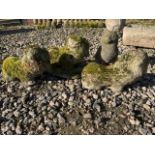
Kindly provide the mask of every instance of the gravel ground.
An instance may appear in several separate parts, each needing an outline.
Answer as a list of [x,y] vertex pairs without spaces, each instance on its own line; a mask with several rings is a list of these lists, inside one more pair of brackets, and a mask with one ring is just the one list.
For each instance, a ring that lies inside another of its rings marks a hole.
[[[151,49],[141,49],[147,52],[150,58],[150,63],[147,74],[134,84],[126,87],[120,95],[115,96],[109,89],[105,88],[101,90],[90,90],[82,89],[80,79],[69,79],[71,80],[61,79],[50,75],[46,75],[35,81],[31,81],[26,84],[15,81],[5,82],[2,80],[1,65],[0,68],[0,125],[0,134],[77,134],[145,134],[155,134],[155,50]],[[60,46],[64,45],[65,39],[69,34],[74,33],[79,34],[89,40],[90,44],[90,57],[93,57],[100,45],[100,39],[103,29],[71,29],[53,29],[37,30],[39,31],[25,28],[21,30],[0,32],[0,64],[3,59],[9,55],[15,55],[22,56],[22,48],[33,42],[38,44],[42,47],[55,46]],[[118,46],[120,54],[128,49],[132,47],[123,46],[120,37]]]

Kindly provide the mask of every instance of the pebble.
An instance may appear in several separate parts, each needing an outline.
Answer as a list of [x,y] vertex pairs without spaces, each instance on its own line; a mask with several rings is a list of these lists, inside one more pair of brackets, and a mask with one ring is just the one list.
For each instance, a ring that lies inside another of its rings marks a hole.
[[102,101],[106,103],[108,100],[105,96],[103,99],[102,97]]
[[20,114],[18,111],[14,111],[14,113],[13,113],[15,117],[19,117],[19,113]]
[[152,133],[154,133],[155,135],[155,127],[152,128]]
[[93,116],[89,113],[87,113],[82,116],[86,119],[91,119],[92,117]]
[[29,92],[33,89],[31,87],[27,87],[27,89]]
[[12,93],[13,91],[11,87],[8,87],[7,90],[8,93]]
[[73,84],[69,84],[68,86],[71,92],[74,91],[74,85]]
[[40,124],[37,129],[38,130],[40,131],[44,131],[44,127],[43,124]]
[[21,135],[22,134],[22,130],[20,126],[17,126],[15,131],[17,132],[15,133]]
[[98,99],[98,95],[97,94],[93,94],[93,98],[96,99]]
[[69,101],[68,104],[70,106],[72,106],[76,104],[74,101]]
[[140,127],[139,130],[140,134],[145,135],[147,134],[147,130]]
[[95,109],[99,112],[101,112],[101,107],[98,103],[94,103],[93,105],[93,109]]
[[90,106],[91,104],[91,99],[89,98],[87,98],[84,103],[85,106]]
[[147,110],[148,112],[150,110],[150,106],[146,104],[143,104],[143,108]]
[[132,118],[130,118],[129,121],[132,125],[135,125],[136,123],[136,121]]
[[62,97],[65,99],[67,99],[67,94],[66,93],[62,93]]
[[[155,93],[154,78],[150,75],[144,76],[144,80],[141,80],[124,90],[120,95],[116,103],[114,99],[115,97],[109,89],[96,90],[90,90],[82,89],[80,79],[68,80],[50,76],[48,77],[49,81],[37,79],[36,82],[32,81],[29,81],[26,86],[17,81],[7,83],[2,80],[2,75],[0,69],[0,90],[2,90],[0,97],[0,103],[1,113],[0,122],[1,126],[0,131],[1,134],[62,134],[63,130],[67,130],[67,128],[70,124],[78,128],[81,135],[85,133],[90,134],[122,134],[120,131],[125,130],[126,134],[133,134],[135,130],[143,135],[148,134],[155,133],[155,128],[154,126],[155,122],[154,118],[155,114],[154,102]],[[47,30],[29,32],[18,34],[12,34],[11,37],[14,38],[10,40],[10,35],[2,35],[0,38],[1,46],[7,46],[5,50],[1,49],[2,59],[8,55],[14,55],[16,51],[11,49],[16,49],[16,41],[21,40],[24,44],[17,48],[20,49],[17,53],[20,57],[21,48],[26,47],[29,43],[29,39],[43,47],[56,46],[61,47],[65,42],[65,37],[71,33],[81,33],[90,41],[90,57],[93,58],[100,44],[100,39],[103,30],[86,29],[83,33],[81,29],[60,29],[54,30]],[[79,116],[75,118],[74,117],[69,121],[65,114],[68,113],[74,112],[73,109],[79,112]],[[121,45],[123,40],[119,39],[119,54],[127,51],[130,47]],[[151,57],[155,56],[155,49],[142,49],[148,53],[151,53]],[[126,117],[130,117],[130,121],[126,121]],[[61,35],[62,39],[58,39],[59,35]],[[102,112],[102,106],[106,107]],[[15,39],[15,43],[11,41]],[[125,123],[120,121],[123,119]],[[123,113],[122,118],[120,113]],[[69,133],[74,132],[72,131],[68,131]],[[139,117],[141,121],[136,118]],[[62,34],[66,31],[65,35]],[[151,70],[151,64],[150,66],[150,72]],[[92,127],[95,125],[96,128]],[[95,123],[91,124],[91,122]],[[124,130],[124,126],[126,126]]]
[[116,107],[117,103],[115,102],[111,102],[112,106],[112,107]]
[[57,115],[59,123],[59,125],[64,125],[65,123],[65,119],[59,112]]
[[68,100],[71,101],[75,100],[74,99],[74,96],[70,96]]

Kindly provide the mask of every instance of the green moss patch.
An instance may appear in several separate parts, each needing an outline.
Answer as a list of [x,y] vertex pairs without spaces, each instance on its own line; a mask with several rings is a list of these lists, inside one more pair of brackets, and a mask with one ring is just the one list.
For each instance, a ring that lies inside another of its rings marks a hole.
[[14,57],[9,57],[5,59],[2,66],[2,71],[3,77],[6,81],[9,78],[14,79],[16,78],[22,81],[26,81],[29,80],[28,74],[24,69],[22,65],[21,60],[18,59],[20,58]]

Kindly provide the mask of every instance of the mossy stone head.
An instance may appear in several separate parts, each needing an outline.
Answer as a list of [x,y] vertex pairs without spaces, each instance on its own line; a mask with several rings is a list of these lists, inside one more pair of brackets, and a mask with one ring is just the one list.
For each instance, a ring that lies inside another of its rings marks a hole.
[[80,36],[76,35],[71,35],[67,38],[66,45],[71,51],[74,51],[81,52],[84,56],[88,56],[89,54],[89,42],[84,38]]
[[32,46],[34,47],[30,46],[32,47],[28,47],[25,49],[25,53],[22,59],[22,64],[25,68],[26,69],[33,74],[41,74],[48,69],[48,67],[50,64],[50,60],[49,53],[44,49],[37,46]]

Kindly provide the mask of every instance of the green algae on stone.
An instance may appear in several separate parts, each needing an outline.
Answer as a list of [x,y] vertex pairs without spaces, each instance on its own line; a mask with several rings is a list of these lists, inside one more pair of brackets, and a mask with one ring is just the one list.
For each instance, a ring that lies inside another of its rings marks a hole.
[[142,51],[129,51],[120,56],[114,64],[106,65],[94,63],[90,63],[86,66],[84,68],[82,72],[82,84],[83,88],[92,89],[99,89],[105,86],[107,86],[111,88],[113,92],[119,93],[125,86],[134,82],[145,73],[146,73],[148,65],[148,59],[147,54]]

